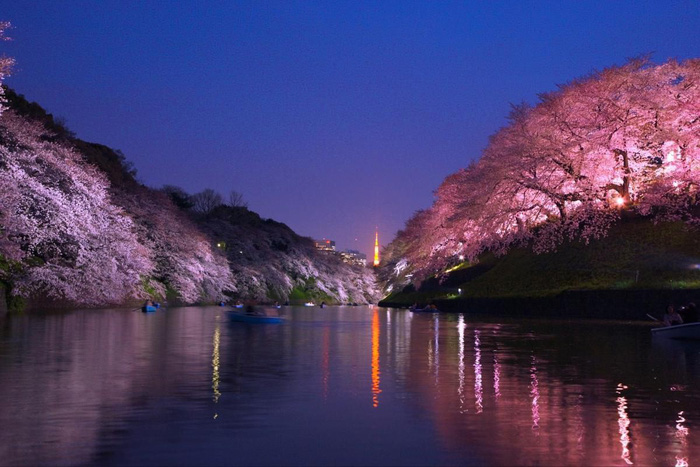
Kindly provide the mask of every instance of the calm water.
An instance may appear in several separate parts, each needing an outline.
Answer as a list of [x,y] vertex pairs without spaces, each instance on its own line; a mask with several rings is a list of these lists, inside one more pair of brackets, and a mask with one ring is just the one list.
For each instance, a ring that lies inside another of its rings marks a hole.
[[227,322],[225,310],[218,307],[189,307],[147,314],[125,310],[79,311],[59,315],[10,317],[0,321],[0,463],[4,465],[217,465],[468,465],[692,465],[700,462],[700,345],[652,342],[648,324],[636,323],[486,319],[472,315],[429,315],[375,307],[283,308],[285,324],[253,325]]

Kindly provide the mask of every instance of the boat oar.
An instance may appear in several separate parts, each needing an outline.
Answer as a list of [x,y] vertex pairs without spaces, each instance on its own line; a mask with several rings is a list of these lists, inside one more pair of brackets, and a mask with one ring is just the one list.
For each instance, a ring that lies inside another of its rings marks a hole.
[[646,316],[653,320],[654,321],[659,322],[660,320],[651,315],[647,313]]

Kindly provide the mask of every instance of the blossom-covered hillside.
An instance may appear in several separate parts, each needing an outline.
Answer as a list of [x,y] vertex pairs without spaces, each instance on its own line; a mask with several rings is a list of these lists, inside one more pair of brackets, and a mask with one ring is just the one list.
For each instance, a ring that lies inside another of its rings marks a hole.
[[475,261],[484,252],[502,254],[517,246],[525,245],[537,252],[553,251],[567,239],[591,240],[604,237],[623,211],[645,216],[654,221],[682,221],[689,225],[698,225],[698,189],[700,182],[700,60],[670,61],[658,66],[640,58],[619,67],[612,67],[560,87],[557,91],[540,95],[536,106],[517,106],[510,115],[510,123],[494,134],[479,160],[466,168],[447,177],[437,191],[433,206],[414,215],[383,255],[386,261],[382,274],[385,281],[401,278],[396,285],[405,284],[407,275],[414,281],[467,261]]
[[311,239],[300,237],[284,224],[268,219],[264,220],[244,207],[221,206],[201,217],[200,224],[226,253],[229,259],[238,296],[260,299],[273,298],[284,301],[290,298],[300,300],[332,301],[342,303],[369,303],[377,300],[374,275],[369,269],[344,263],[336,256],[321,253],[316,250]]
[[[136,182],[135,173],[122,154],[104,146],[79,140],[36,104],[30,103],[9,89],[5,89],[6,101],[0,120],[0,281],[11,302],[16,297],[28,298],[31,303],[94,306],[127,304],[148,298],[186,303],[204,303],[230,299],[285,300],[296,294],[341,302],[367,302],[376,300],[373,275],[365,269],[356,269],[321,255],[312,248],[309,240],[299,237],[284,225],[262,220],[244,208],[219,207],[207,216],[176,206],[166,192],[150,189]],[[228,245],[225,249],[215,245],[223,240]]]

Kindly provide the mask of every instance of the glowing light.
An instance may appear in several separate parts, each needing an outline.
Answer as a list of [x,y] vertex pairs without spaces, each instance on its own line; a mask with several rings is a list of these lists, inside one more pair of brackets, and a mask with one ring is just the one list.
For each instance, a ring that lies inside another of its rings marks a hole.
[[619,197],[615,199],[615,203],[619,206],[623,206],[625,203],[625,199],[623,197]]
[[380,368],[379,349],[380,327],[378,312],[376,309],[373,314],[372,325],[372,362],[371,360],[372,368],[371,374],[372,384],[371,388],[373,407],[377,408],[379,404],[378,395],[382,392],[380,388]]
[[375,238],[374,255],[374,259],[373,264],[375,267],[379,265],[379,250],[378,235],[378,231],[375,231]]
[[464,261],[465,257],[464,255],[459,255],[459,259],[460,261]]
[[634,463],[630,460],[631,455],[629,447],[631,442],[629,427],[631,423],[627,413],[627,402],[626,398],[622,396],[622,391],[628,387],[618,383],[617,390],[618,396],[616,400],[618,404],[618,426],[620,437],[620,441],[622,448],[621,457],[627,464],[631,465]]

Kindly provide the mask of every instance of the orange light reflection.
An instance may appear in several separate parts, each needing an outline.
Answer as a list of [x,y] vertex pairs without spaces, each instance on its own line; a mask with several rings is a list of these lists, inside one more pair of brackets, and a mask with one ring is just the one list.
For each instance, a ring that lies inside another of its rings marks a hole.
[[372,383],[372,395],[373,407],[377,408],[379,404],[378,395],[382,392],[380,388],[380,372],[379,349],[380,327],[378,311],[376,309],[373,314],[372,325],[372,369],[371,373]]

